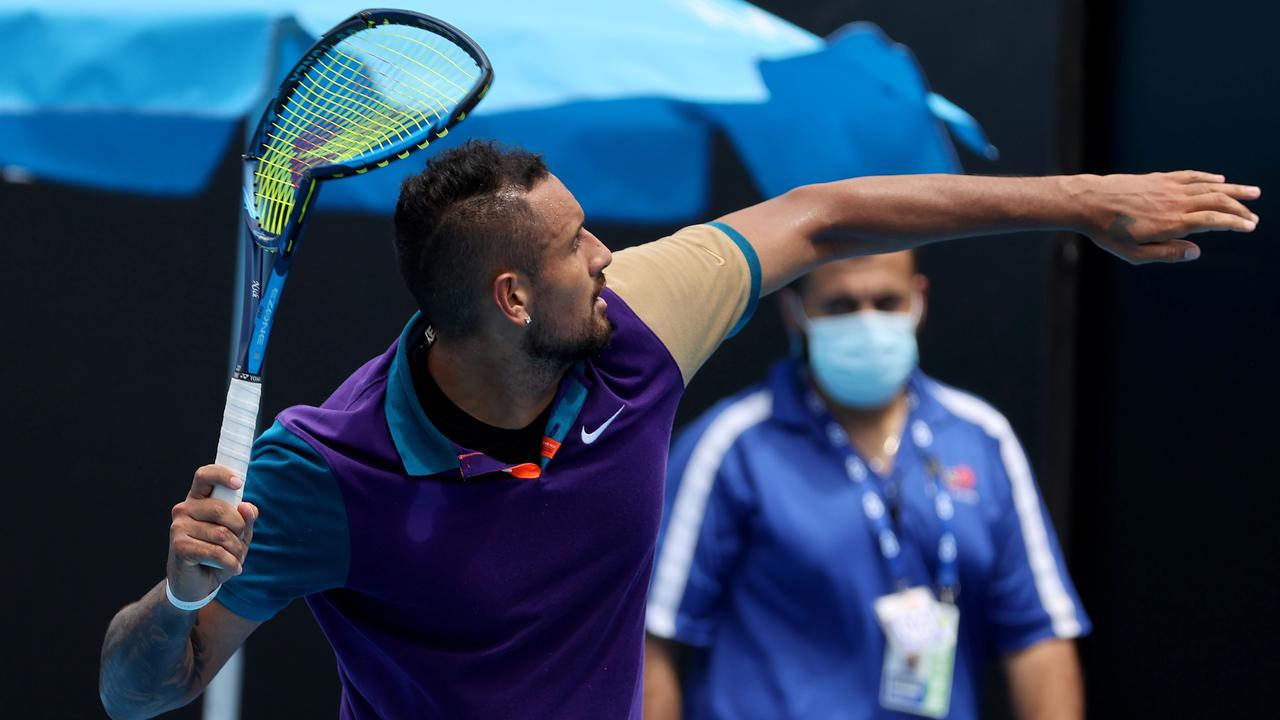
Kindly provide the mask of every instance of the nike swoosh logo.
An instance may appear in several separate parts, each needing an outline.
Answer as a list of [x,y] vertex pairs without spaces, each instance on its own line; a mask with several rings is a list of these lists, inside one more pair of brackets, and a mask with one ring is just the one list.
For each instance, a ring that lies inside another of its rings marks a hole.
[[606,421],[592,432],[588,432],[584,424],[581,429],[581,438],[583,443],[588,445],[594,443],[609,426],[620,414],[626,405],[619,407],[617,411]]
[[715,259],[717,266],[723,266],[726,264],[726,260],[721,256],[715,252],[710,249],[703,246],[697,246],[702,250]]

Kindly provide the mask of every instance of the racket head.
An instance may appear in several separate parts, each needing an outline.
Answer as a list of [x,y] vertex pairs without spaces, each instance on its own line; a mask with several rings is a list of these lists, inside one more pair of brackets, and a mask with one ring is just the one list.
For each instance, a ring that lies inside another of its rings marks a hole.
[[259,247],[288,254],[320,181],[362,174],[424,148],[466,117],[488,90],[494,73],[485,52],[461,30],[430,16],[405,10],[371,9],[358,12],[323,35],[291,70],[266,108],[244,156],[244,207],[247,226]]

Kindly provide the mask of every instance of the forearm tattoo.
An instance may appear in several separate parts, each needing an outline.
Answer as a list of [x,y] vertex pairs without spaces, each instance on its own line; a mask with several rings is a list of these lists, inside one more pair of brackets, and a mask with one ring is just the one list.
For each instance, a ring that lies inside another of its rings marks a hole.
[[191,650],[191,673],[193,681],[203,677],[207,659],[205,646],[203,638],[198,629],[199,623],[199,613],[195,613],[195,618],[191,629],[189,635]]
[[193,695],[207,663],[205,644],[198,630],[198,613],[175,612],[166,605],[162,593],[157,603],[154,592],[124,610],[112,621],[105,639],[101,658],[100,693],[104,705],[113,715],[152,716],[184,702]]

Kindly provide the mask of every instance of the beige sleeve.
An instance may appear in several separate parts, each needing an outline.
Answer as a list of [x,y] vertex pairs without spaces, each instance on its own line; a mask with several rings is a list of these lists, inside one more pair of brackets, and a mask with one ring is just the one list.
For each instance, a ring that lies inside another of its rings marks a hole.
[[706,359],[755,307],[759,289],[759,270],[754,251],[739,234],[740,245],[727,232],[711,225],[685,227],[669,237],[616,252],[606,275],[608,284],[658,337],[676,359],[686,385]]

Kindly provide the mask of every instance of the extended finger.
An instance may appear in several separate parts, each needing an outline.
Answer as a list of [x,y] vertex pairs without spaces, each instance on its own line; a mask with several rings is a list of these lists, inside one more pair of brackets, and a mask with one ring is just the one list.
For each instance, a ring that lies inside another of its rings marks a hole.
[[1232,214],[1216,211],[1201,211],[1188,213],[1184,217],[1185,231],[1181,234],[1191,234],[1215,231],[1252,232],[1256,226],[1256,221]]
[[1170,178],[1183,183],[1221,183],[1225,182],[1225,176],[1218,174],[1192,170],[1183,170],[1165,174]]
[[207,465],[198,469],[194,475],[189,497],[196,498],[205,498],[211,495],[214,487],[220,485],[235,490],[243,486],[243,479],[236,476],[231,469],[219,465]]
[[1256,216],[1242,203],[1238,200],[1225,194],[1217,193],[1208,193],[1194,196],[1188,199],[1187,211],[1211,210],[1233,215],[1256,222]]
[[1200,258],[1200,248],[1194,243],[1181,239],[1176,239],[1157,243],[1145,244],[1133,249],[1129,261],[1135,264],[1188,262]]
[[219,500],[206,498],[199,500],[189,500],[175,507],[175,521],[179,513],[198,521],[224,526],[238,536],[245,530],[245,521],[243,516],[236,510]]
[[1201,182],[1189,184],[1184,186],[1185,191],[1191,195],[1198,195],[1210,193],[1221,193],[1240,200],[1253,200],[1261,197],[1261,188],[1255,186],[1229,183]]

